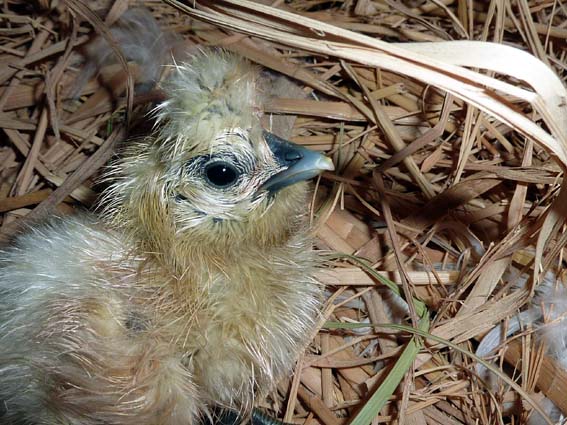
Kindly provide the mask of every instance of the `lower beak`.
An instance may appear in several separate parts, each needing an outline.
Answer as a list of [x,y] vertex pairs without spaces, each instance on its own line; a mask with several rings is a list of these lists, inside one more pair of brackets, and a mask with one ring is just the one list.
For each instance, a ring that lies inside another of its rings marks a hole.
[[274,192],[295,183],[313,178],[325,170],[331,171],[335,169],[331,159],[317,152],[313,151],[281,138],[269,132],[264,132],[264,137],[277,162],[285,169],[271,177],[263,184],[262,189]]

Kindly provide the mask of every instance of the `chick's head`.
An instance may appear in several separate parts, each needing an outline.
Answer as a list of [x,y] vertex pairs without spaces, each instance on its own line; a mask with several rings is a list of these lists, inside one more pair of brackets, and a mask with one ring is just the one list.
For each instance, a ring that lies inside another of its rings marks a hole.
[[325,157],[280,138],[262,128],[260,120],[266,95],[259,87],[260,70],[236,55],[217,51],[206,51],[195,55],[189,63],[173,66],[171,75],[163,85],[168,99],[155,108],[156,126],[152,135],[126,148],[123,158],[111,171],[114,182],[106,194],[107,205],[104,211],[113,222],[128,229],[136,239],[146,244],[146,248],[165,252],[167,247],[184,245],[188,247],[203,246],[225,250],[247,244],[265,246],[284,243],[294,232],[300,231],[306,192],[305,180],[325,169],[332,169],[332,163]]

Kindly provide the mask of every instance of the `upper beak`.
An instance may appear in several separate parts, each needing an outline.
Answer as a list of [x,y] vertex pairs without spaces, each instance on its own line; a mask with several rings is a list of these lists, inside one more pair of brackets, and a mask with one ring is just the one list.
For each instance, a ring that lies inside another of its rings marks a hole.
[[268,145],[274,156],[280,165],[286,168],[267,180],[262,187],[262,189],[274,192],[300,181],[306,180],[316,176],[325,170],[331,171],[335,169],[331,159],[317,152],[310,150],[265,131],[264,137]]

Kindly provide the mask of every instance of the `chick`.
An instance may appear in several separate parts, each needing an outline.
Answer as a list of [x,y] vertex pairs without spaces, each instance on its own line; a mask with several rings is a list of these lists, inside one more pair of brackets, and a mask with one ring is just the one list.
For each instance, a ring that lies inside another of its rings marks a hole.
[[100,214],[54,219],[20,236],[11,247],[0,254],[0,392],[2,424],[148,424],[196,424],[214,404],[248,412],[256,398],[267,393],[282,375],[289,373],[300,351],[304,348],[317,317],[321,290],[313,276],[317,265],[306,230],[305,208],[307,185],[305,180],[334,167],[328,158],[287,141],[261,128],[260,121],[265,94],[260,89],[260,70],[240,57],[221,51],[206,51],[196,54],[188,63],[175,66],[163,87],[169,98],[154,109],[156,124],[150,137],[128,143],[121,158],[107,173],[112,183],[104,194]]

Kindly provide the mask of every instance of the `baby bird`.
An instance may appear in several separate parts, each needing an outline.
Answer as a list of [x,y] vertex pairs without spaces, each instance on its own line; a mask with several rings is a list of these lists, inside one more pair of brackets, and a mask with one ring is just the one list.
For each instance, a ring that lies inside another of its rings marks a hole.
[[12,246],[0,253],[0,424],[128,425],[193,424],[204,418],[214,406],[225,406],[249,413],[255,398],[267,394],[282,375],[290,372],[300,351],[304,349],[317,318],[321,289],[313,276],[317,265],[306,230],[305,208],[308,179],[334,167],[328,158],[284,140],[260,127],[262,105],[267,95],[260,87],[260,70],[245,60],[227,52],[208,50],[196,54],[187,63],[175,65],[163,86],[168,98],[154,109],[156,123],[151,136],[128,143],[121,159],[107,172],[112,183],[103,195],[101,213],[54,219],[19,236]]

